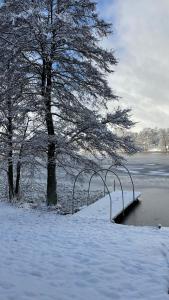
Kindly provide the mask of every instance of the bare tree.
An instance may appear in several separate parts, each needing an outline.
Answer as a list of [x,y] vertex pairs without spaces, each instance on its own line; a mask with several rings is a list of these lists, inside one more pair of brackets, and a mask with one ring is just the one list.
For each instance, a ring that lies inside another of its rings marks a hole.
[[169,129],[160,129],[159,132],[159,144],[162,151],[167,152],[168,152],[169,148]]

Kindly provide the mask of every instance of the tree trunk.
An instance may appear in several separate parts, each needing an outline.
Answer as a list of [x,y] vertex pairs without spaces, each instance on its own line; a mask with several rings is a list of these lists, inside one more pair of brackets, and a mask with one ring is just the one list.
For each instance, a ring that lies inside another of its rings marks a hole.
[[11,202],[14,196],[13,180],[13,167],[12,156],[12,152],[9,153],[8,162],[8,182],[9,194],[9,198]]
[[[48,135],[48,149],[47,156],[48,154],[47,173],[47,205],[56,205],[57,203],[57,196],[56,169],[56,158],[55,156],[56,148],[54,139],[55,135],[53,119],[51,108],[51,91],[52,87],[51,72],[51,64],[49,61],[44,68],[42,79],[42,89],[44,97],[45,102],[46,114],[45,116]],[[45,84],[46,88],[43,88]],[[46,80],[45,77],[45,72],[46,74]]]
[[16,199],[19,199],[20,185],[20,179],[21,169],[21,165],[20,161],[17,162],[16,173],[16,178],[15,191],[15,195]]
[[56,169],[55,152],[55,144],[49,142],[48,147],[48,157],[47,174],[47,204],[50,205],[56,205],[57,203],[56,183]]
[[18,200],[19,199],[20,189],[20,185],[21,169],[22,166],[21,161],[23,155],[24,143],[24,142],[26,138],[26,135],[29,123],[29,118],[28,118],[26,126],[24,131],[23,140],[20,148],[18,160],[16,168],[16,176],[15,191],[15,196]]
[[11,107],[11,102],[9,99],[8,104],[8,180],[9,196],[10,202],[13,199],[14,195],[13,175],[13,144],[12,139],[13,133],[12,124]]

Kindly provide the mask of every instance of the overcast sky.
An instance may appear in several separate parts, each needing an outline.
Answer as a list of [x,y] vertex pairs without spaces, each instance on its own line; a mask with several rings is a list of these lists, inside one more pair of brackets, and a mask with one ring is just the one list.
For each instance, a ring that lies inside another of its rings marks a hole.
[[114,74],[110,79],[110,82],[117,95],[122,97],[120,103],[125,106],[133,108],[132,113],[135,121],[139,122],[135,129],[138,130],[144,127],[169,127],[169,0],[98,0],[99,4],[99,9],[102,16],[113,23],[114,31],[114,35],[106,44],[115,49],[117,58],[119,59],[119,63]]

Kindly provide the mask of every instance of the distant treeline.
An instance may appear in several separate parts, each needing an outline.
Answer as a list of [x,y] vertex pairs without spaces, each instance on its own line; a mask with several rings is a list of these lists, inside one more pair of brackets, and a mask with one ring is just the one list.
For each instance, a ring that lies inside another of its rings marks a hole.
[[139,132],[131,133],[132,137],[134,140],[137,146],[139,146],[142,151],[157,151],[168,152],[169,150],[169,128],[165,129],[153,128],[155,129],[149,128],[144,128],[143,130]]

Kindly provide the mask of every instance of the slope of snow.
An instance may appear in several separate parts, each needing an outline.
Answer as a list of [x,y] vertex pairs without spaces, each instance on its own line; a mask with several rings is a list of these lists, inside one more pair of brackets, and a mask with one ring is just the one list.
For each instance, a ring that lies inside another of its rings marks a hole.
[[[110,198],[108,195],[106,196],[87,207],[85,207],[79,212],[75,215],[74,216],[78,215],[78,217],[89,218],[95,218],[99,220],[110,220]],[[122,195],[121,191],[118,191],[110,193],[112,204],[112,219],[116,217],[117,215],[123,211],[123,206]],[[124,191],[124,208],[125,208],[130,204],[133,202],[133,193],[129,191]],[[135,199],[139,199],[140,194],[139,192],[135,192]]]
[[33,211],[12,207],[4,203],[0,203],[0,299],[5,300],[68,300],[72,299],[77,300],[116,300],[165,300],[169,299],[168,291],[169,283],[169,262],[168,258],[169,240],[169,230],[164,228],[160,230],[156,228],[138,228],[112,224],[106,220],[99,220],[93,216],[93,219],[70,216],[62,216],[51,213]]

